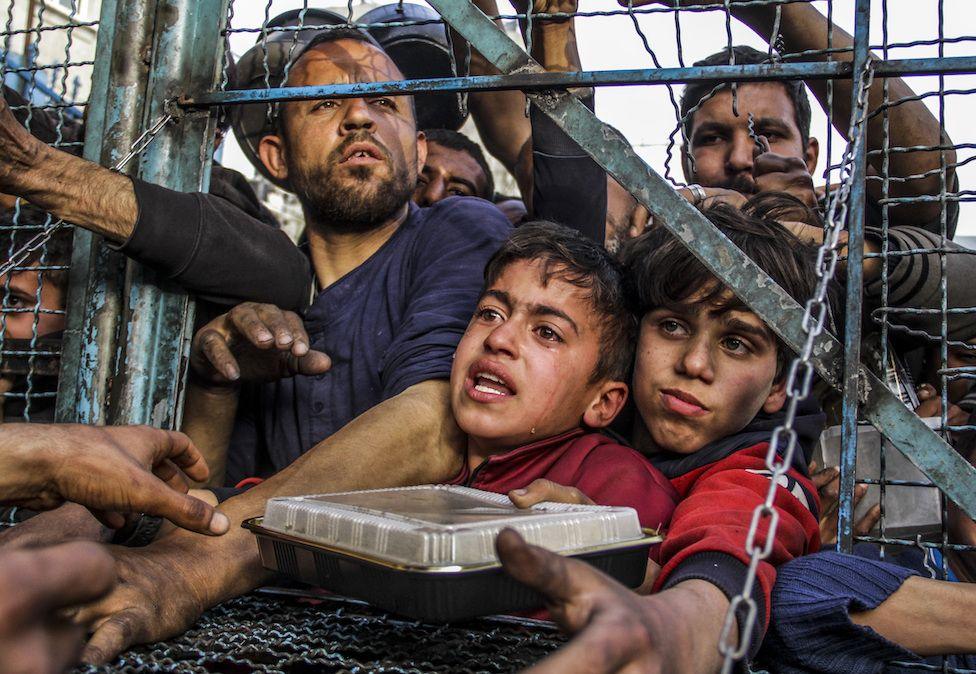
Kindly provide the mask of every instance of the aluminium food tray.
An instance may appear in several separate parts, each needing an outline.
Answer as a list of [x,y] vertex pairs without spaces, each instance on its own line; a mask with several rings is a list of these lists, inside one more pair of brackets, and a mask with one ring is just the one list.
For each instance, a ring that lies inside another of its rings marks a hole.
[[351,492],[269,500],[264,518],[255,518],[245,523],[257,536],[263,564],[270,569],[325,589],[364,599],[384,609],[427,621],[450,622],[483,615],[524,611],[542,606],[542,598],[504,573],[494,552],[494,539],[503,528],[514,528],[529,542],[586,561],[632,588],[643,582],[649,546],[661,539],[641,529],[634,509],[626,508],[543,503],[529,509],[516,509],[506,496],[462,487],[429,485],[418,487]]

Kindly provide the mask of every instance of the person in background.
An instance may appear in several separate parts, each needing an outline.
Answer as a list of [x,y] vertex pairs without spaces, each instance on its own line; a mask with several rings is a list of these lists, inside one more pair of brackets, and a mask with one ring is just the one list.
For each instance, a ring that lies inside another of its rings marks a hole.
[[[3,421],[54,421],[54,395],[57,389],[60,345],[65,320],[64,313],[68,287],[68,267],[71,257],[72,229],[64,228],[55,233],[45,246],[35,251],[7,277],[0,277],[0,286],[3,298],[0,322],[0,337],[5,351],[11,352],[0,361],[0,403]],[[49,217],[25,204],[0,213],[0,258],[4,259],[29,241],[51,221]],[[40,355],[29,356],[11,353],[37,351]]]
[[424,133],[427,143],[427,155],[424,166],[419,175],[417,185],[412,198],[413,202],[420,206],[429,206],[451,196],[465,196],[491,200],[494,193],[494,180],[481,147],[459,132],[443,129],[426,129]]

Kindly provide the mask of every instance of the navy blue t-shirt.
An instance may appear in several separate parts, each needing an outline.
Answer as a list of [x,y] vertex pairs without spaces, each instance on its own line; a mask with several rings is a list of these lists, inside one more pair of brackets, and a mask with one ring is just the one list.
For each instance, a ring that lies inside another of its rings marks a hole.
[[318,294],[305,315],[305,325],[313,348],[327,353],[332,359],[332,370],[320,376],[298,376],[271,384],[243,388],[238,416],[228,452],[226,484],[231,485],[246,477],[266,475],[278,471],[368,409],[414,385],[428,380],[449,378],[454,350],[472,315],[483,283],[484,266],[511,231],[507,220],[490,202],[470,197],[452,197],[424,209],[411,204],[409,216],[387,242],[365,262]]

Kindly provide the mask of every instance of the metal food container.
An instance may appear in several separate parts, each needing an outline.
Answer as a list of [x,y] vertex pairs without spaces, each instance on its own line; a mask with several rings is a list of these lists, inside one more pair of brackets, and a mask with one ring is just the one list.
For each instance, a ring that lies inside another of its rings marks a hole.
[[644,581],[648,548],[662,539],[654,533],[641,529],[636,512],[631,508],[542,503],[528,509],[517,509],[505,495],[456,486],[430,485],[423,486],[270,499],[263,518],[254,518],[243,523],[257,538],[264,567],[340,594],[363,599],[385,610],[432,622],[450,622],[491,614],[519,612],[542,607],[543,597],[508,576],[500,566],[494,548],[495,538],[503,528],[516,529],[528,542],[587,562],[631,588]]

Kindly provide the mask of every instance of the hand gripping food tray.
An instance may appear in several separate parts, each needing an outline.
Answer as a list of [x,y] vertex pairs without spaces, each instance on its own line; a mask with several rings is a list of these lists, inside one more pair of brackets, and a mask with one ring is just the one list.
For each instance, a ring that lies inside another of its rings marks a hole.
[[270,499],[263,518],[254,518],[243,523],[257,538],[264,567],[340,594],[363,599],[383,609],[426,621],[451,622],[489,614],[519,612],[543,606],[542,597],[504,573],[495,551],[495,537],[505,528],[514,529],[528,542],[570,557],[580,558],[628,586],[636,587],[644,580],[649,546],[662,540],[653,532],[642,530],[635,511],[631,508],[542,503],[527,509],[515,508],[507,496],[464,487],[429,485],[423,486]]

